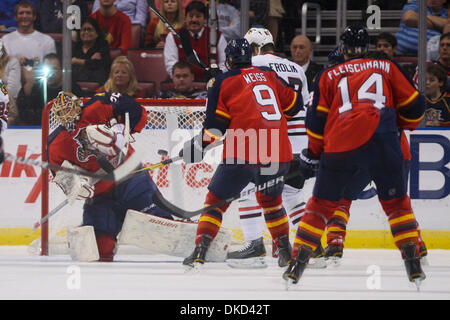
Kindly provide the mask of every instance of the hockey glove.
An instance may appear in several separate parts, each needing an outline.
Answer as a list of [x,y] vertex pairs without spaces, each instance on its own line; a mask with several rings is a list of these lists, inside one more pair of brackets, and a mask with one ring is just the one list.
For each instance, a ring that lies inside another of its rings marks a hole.
[[210,79],[217,77],[216,76],[222,73],[221,69],[216,65],[215,64],[210,66],[212,67],[210,68],[204,72],[204,76],[207,83]]
[[303,175],[305,179],[308,179],[316,176],[318,170],[319,164],[319,157],[315,155],[308,149],[303,149],[301,153],[300,154],[299,168]]
[[183,149],[179,151],[179,156],[182,157],[185,163],[197,163],[202,161],[204,156],[204,152],[202,134],[199,134],[191,139],[191,140],[184,143]]
[[[62,190],[66,196],[70,205],[76,200],[86,200],[94,196],[94,191],[95,189],[91,182],[91,179],[86,177],[62,171],[58,171],[54,179],[54,181]],[[81,169],[81,168],[70,163],[69,161],[65,160],[62,165],[64,167]]]
[[108,156],[115,156],[120,153],[125,144],[124,131],[124,124],[117,123],[112,126],[107,125],[103,124],[97,125],[90,125],[85,128],[86,132],[89,143],[91,148],[100,152]]
[[305,181],[305,177],[304,177],[302,172],[300,169],[300,155],[298,154],[294,154],[294,156],[292,160],[291,161],[289,170],[288,175],[292,174],[293,172],[300,171],[300,174],[298,174],[293,177],[286,180],[285,184],[286,184],[297,189],[302,189],[304,185]]
[[0,138],[0,164],[3,163],[5,154],[4,153],[3,145],[3,141],[1,137]]

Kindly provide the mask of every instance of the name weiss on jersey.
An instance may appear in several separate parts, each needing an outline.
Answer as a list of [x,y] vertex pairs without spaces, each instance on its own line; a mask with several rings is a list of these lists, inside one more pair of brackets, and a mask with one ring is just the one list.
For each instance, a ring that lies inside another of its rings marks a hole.
[[385,61],[373,60],[374,61],[369,61],[361,63],[345,64],[340,65],[330,70],[327,74],[330,80],[332,80],[334,76],[338,76],[342,74],[348,73],[352,73],[364,71],[370,69],[379,69],[384,71],[389,74],[390,70],[390,62]]
[[253,82],[267,82],[267,80],[263,73],[248,73],[243,75],[244,80],[249,84]]

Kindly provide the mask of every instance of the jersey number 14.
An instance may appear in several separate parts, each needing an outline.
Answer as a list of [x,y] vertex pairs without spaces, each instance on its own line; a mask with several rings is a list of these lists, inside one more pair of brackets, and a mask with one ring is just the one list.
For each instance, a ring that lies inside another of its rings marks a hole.
[[[371,100],[376,108],[380,109],[385,108],[386,98],[383,94],[383,79],[382,74],[374,73],[362,84],[357,93],[357,100]],[[348,85],[348,78],[344,76],[339,82],[338,87],[340,90],[343,105],[339,109],[339,113],[342,113],[352,109],[353,106],[350,100],[350,97]],[[375,83],[375,92],[370,92],[369,90]]]

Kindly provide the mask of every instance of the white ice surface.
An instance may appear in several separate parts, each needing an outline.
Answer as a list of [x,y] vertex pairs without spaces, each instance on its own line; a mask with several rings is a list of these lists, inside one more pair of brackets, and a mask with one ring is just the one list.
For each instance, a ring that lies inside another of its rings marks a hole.
[[[16,246],[0,246],[0,299],[14,300],[18,299],[33,300],[51,299],[66,300],[90,299],[113,300],[262,300],[302,300],[306,299],[359,300],[407,300],[450,299],[450,250],[429,250],[428,260],[430,265],[424,268],[427,277],[418,292],[414,284],[408,281],[399,252],[395,250],[345,250],[341,266],[324,269],[306,269],[298,285],[287,291],[281,276],[283,271],[277,266],[275,258],[267,258],[269,267],[265,269],[243,270],[229,268],[225,263],[206,263],[199,274],[186,274],[181,264],[182,258],[151,255],[132,255],[118,254],[114,263],[78,263],[71,261],[69,256],[55,256],[45,257],[27,255],[26,247]],[[379,270],[379,282],[371,270]]]

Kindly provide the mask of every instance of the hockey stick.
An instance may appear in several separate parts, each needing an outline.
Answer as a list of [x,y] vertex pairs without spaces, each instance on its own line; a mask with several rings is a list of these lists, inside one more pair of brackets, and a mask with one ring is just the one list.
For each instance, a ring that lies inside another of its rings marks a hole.
[[113,181],[117,182],[126,176],[139,165],[140,161],[141,155],[136,152],[131,156],[119,167],[114,170],[110,173],[105,174],[101,174],[60,166],[47,162],[41,162],[41,161],[27,158],[19,157],[7,154],[5,156],[5,160],[17,162],[23,164],[37,166],[46,169],[54,171],[63,171],[77,175],[85,176],[96,179],[109,181]]
[[202,61],[195,50],[193,50],[190,40],[189,33],[186,29],[182,28],[179,34],[161,13],[157,10],[153,0],[147,0],[149,7],[157,16],[164,24],[173,35],[181,42],[183,50],[187,58],[189,63],[202,67],[206,70],[210,69],[207,64]]
[[[127,180],[132,177],[136,174],[148,170],[146,171],[151,171],[164,166],[171,163],[182,159],[182,157],[177,156],[163,161],[159,163],[142,168],[134,171],[125,177],[122,178],[120,182]],[[45,216],[33,225],[33,230],[37,229],[51,217],[61,210],[64,207],[68,204],[68,200],[66,198],[65,200],[52,210]],[[167,152],[163,150],[159,150],[158,153],[161,155],[167,155]]]
[[[128,167],[124,171],[124,173],[118,169],[114,170],[114,168],[106,159],[102,158],[98,158],[99,165],[104,169],[102,170],[109,172],[107,175],[115,175],[115,180],[112,181],[123,181],[124,177],[128,177],[128,172],[125,171],[127,170],[136,168],[140,161],[140,156],[132,157],[137,153],[135,152],[132,156],[123,163],[122,162],[122,166],[126,165]],[[33,225],[33,230],[37,229],[51,217],[57,213],[68,204],[68,199],[66,199],[56,207],[49,212],[46,215]],[[96,178],[92,183],[94,184],[101,180]],[[102,177],[105,175],[99,175]]]
[[293,172],[289,173],[285,176],[280,176],[273,179],[269,180],[263,184],[255,186],[256,187],[243,191],[237,195],[202,208],[198,210],[192,211],[187,211],[180,208],[171,203],[158,191],[154,194],[152,199],[155,204],[160,208],[166,211],[175,216],[186,219],[202,214],[210,210],[224,205],[234,201],[238,199],[252,194],[272,187],[279,183],[284,182],[302,173],[298,170]]
[[64,207],[68,204],[68,199],[65,199],[65,200],[58,205],[58,206],[53,209],[46,215],[33,225],[33,230],[36,230],[51,217],[61,210]]

